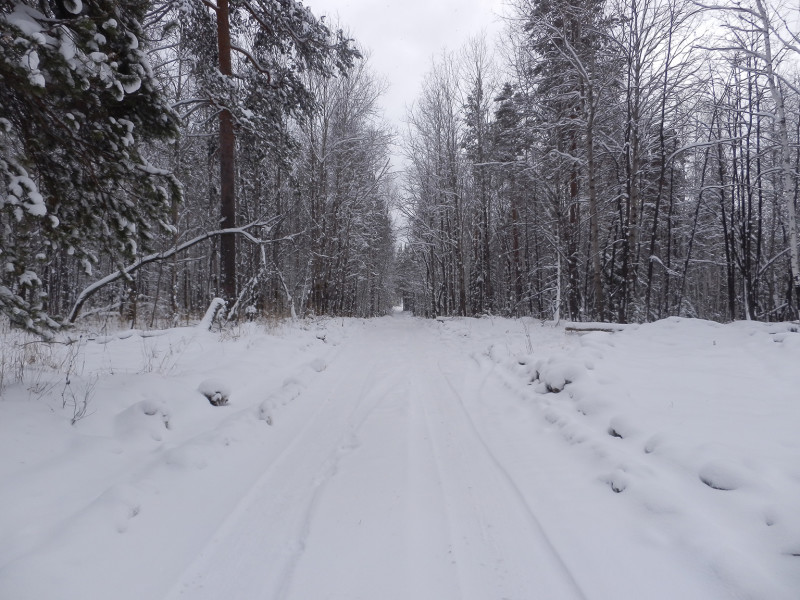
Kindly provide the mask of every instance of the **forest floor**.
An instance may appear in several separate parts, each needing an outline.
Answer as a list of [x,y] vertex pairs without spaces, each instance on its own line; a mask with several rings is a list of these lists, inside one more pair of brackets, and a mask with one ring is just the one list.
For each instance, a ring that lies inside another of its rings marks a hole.
[[[400,314],[378,319],[323,319],[266,326],[252,323],[221,333],[192,328],[88,337],[70,346],[21,345],[17,333],[3,335],[0,417],[0,598],[11,600],[160,599],[430,600],[551,599],[642,600],[797,599],[800,580],[800,335],[793,324],[716,323],[678,318],[606,332],[568,332],[563,325],[495,318],[423,320]],[[212,408],[197,388],[230,389],[230,404]]]

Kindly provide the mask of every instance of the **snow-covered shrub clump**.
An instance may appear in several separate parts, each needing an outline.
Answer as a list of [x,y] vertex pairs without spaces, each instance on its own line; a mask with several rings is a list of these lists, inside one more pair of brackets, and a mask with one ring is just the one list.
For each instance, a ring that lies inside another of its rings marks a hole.
[[580,361],[568,356],[556,356],[545,359],[540,359],[535,365],[535,370],[538,375],[537,379],[543,384],[547,392],[559,393],[568,385],[580,379],[586,369],[585,365]]

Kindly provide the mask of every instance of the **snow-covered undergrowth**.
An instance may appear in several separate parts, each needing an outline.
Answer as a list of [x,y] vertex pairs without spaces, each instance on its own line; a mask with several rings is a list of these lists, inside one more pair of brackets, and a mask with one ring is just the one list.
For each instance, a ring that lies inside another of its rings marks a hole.
[[[800,339],[795,326],[669,319],[652,324],[579,332],[526,319],[446,319],[426,321],[401,316],[372,320],[316,320],[267,326],[251,323],[220,333],[191,328],[85,337],[71,345],[36,343],[10,331],[1,335],[0,385],[0,598],[211,598],[237,580],[234,597],[308,597],[309,588],[333,598],[352,598],[354,589],[382,598],[412,598],[389,580],[409,580],[417,598],[479,598],[478,590],[517,590],[518,597],[563,597],[525,586],[538,576],[519,554],[525,546],[514,534],[542,538],[531,547],[551,553],[575,597],[604,598],[794,598],[800,586]],[[242,572],[209,574],[208,566],[241,547],[263,555],[230,557]],[[371,560],[376,575],[316,571]],[[207,398],[219,393],[229,403],[213,407]]]
[[[342,335],[339,331],[325,332],[332,322],[320,320],[268,329],[252,323],[219,334],[191,327],[160,332],[124,332],[109,336],[86,336],[76,343],[43,345],[12,331],[2,338],[3,386],[0,392],[0,563],[0,598],[86,598],[86,590],[111,589],[132,566],[166,564],[168,571],[143,573],[135,597],[149,598],[174,578],[169,557],[181,561],[213,532],[218,516],[231,509],[263,468],[258,456],[269,455],[268,446],[286,443],[285,436],[262,433],[283,418],[301,421],[307,407],[293,412],[288,408],[312,376],[324,369],[327,354]],[[229,388],[230,404],[214,408],[200,391],[210,379]],[[146,521],[143,527],[128,530],[134,520]]]
[[649,523],[657,523],[661,543],[678,545],[728,579],[744,597],[784,598],[800,590],[800,373],[800,333],[796,324],[737,323],[724,325],[705,321],[671,318],[652,324],[626,327],[617,332],[585,331],[565,334],[574,337],[575,345],[554,352],[552,346],[514,354],[499,352],[493,345],[486,355],[504,371],[506,383],[535,405],[541,416],[584,459],[595,467],[598,480],[627,503],[632,515],[643,514]]

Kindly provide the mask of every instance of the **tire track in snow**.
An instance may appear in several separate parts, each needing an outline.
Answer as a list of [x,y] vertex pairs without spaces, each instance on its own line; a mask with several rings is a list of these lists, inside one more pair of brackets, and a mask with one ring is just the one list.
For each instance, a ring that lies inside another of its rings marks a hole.
[[[462,437],[462,441],[468,439],[472,440],[479,449],[481,454],[494,466],[495,473],[500,476],[503,485],[515,504],[522,509],[529,523],[535,531],[555,563],[555,568],[566,583],[571,597],[585,600],[587,596],[555,545],[533,508],[509,472],[496,456],[480,433],[471,414],[464,404],[463,397],[439,362],[437,362],[438,369],[450,390],[455,401],[452,405],[456,407],[462,421],[467,425],[470,435]],[[484,386],[487,379],[492,376],[492,370],[483,375],[479,384],[474,388],[479,392]]]
[[279,454],[173,588],[170,599],[215,600],[221,598],[290,600],[318,597],[346,600],[363,597],[387,600],[485,600],[489,598],[585,598],[518,487],[481,438],[456,387],[438,363],[440,351],[453,352],[452,364],[468,385],[476,380],[475,364],[458,347],[446,342],[426,323],[399,319],[390,349],[385,346],[385,327],[369,329],[304,390],[305,401],[321,404],[291,443]]
[[[439,354],[434,354],[429,350],[418,363],[418,389],[425,390],[422,394],[424,425],[429,432],[430,441],[447,512],[448,531],[457,573],[457,583],[461,593],[452,597],[467,600],[482,600],[489,597],[528,598],[533,594],[560,599],[582,599],[586,597],[542,528],[535,514],[507,473],[491,454],[477,433],[464,407],[459,391],[450,382],[438,363]],[[474,378],[474,365],[469,357],[456,355],[459,376],[466,376],[466,389]]]
[[[429,388],[424,400],[420,401],[418,378],[417,385],[412,390],[409,430],[413,433],[409,466],[412,475],[408,491],[413,503],[423,493],[429,502],[427,506],[414,506],[410,516],[409,554],[411,558],[409,580],[413,583],[410,598],[462,598],[464,589],[462,567],[454,553],[454,526],[451,516],[451,496],[445,489],[443,478],[444,469],[440,452],[437,447],[426,406],[431,397]],[[442,571],[454,571],[454,580],[444,580]],[[423,482],[428,486],[427,490],[420,486]]]
[[319,578],[325,582],[323,597],[331,599],[376,598],[383,600],[459,600],[468,597],[463,564],[456,552],[455,534],[461,527],[454,521],[453,496],[445,490],[443,478],[448,465],[438,453],[426,412],[444,386],[440,379],[428,377],[427,347],[436,341],[417,322],[404,320],[406,327],[392,333],[393,347],[381,350],[380,377],[385,378],[391,391],[381,394],[363,426],[363,445],[342,460],[340,473],[321,498],[317,527],[310,532],[308,552],[301,558],[289,598],[303,600],[320,595]]
[[312,531],[312,525],[320,501],[329,483],[338,474],[340,462],[349,454],[361,446],[358,434],[371,414],[376,410],[389,391],[377,393],[378,400],[359,415],[365,399],[374,386],[374,371],[370,369],[370,376],[366,378],[359,394],[357,404],[346,421],[347,425],[334,450],[324,462],[318,475],[314,478],[312,495],[307,507],[303,514],[302,527],[298,533],[297,550],[282,570],[275,596],[276,599],[285,599],[291,595],[293,582],[298,565],[305,553],[308,540]]
[[[346,394],[351,374],[346,368],[339,371],[329,370],[302,392],[327,396],[319,405],[291,442],[280,452],[220,526],[166,597],[172,599],[184,598],[217,600],[223,597],[252,598],[284,598],[290,591],[293,571],[305,550],[305,544],[319,500],[329,480],[336,475],[339,460],[357,447],[357,432],[375,406],[363,408],[364,400],[373,382],[372,376],[366,377],[353,398]],[[332,379],[330,390],[343,392],[337,398],[323,388]],[[344,398],[350,410],[342,411],[340,403]],[[274,544],[276,539],[288,545]]]

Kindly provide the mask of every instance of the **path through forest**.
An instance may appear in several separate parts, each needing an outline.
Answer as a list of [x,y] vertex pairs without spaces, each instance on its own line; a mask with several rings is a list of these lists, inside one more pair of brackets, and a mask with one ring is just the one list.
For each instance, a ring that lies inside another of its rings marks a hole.
[[[436,600],[508,598],[609,598],[614,588],[625,589],[630,578],[623,563],[604,573],[607,557],[590,555],[597,550],[596,530],[580,531],[572,506],[592,512],[584,500],[569,499],[570,487],[559,488],[564,461],[551,455],[564,450],[529,438],[542,434],[523,426],[531,419],[490,363],[467,351],[461,340],[444,337],[431,324],[399,316],[367,327],[330,356],[325,367],[303,393],[313,412],[204,546],[174,587],[169,599],[216,600],[220,598]],[[668,585],[648,597],[675,597],[669,574],[653,563],[653,581]],[[697,586],[704,598],[714,598],[705,581]],[[677,587],[684,589],[688,578],[683,574]]]
[[[245,324],[212,333],[201,327],[92,337],[78,346],[56,346],[27,367],[25,380],[2,389],[0,421],[0,598],[14,600],[113,598],[117,600],[707,600],[794,600],[800,581],[800,471],[797,466],[800,335],[793,324],[719,324],[682,318],[577,335],[551,323],[495,318],[426,320],[400,314],[377,319],[327,319]],[[232,390],[228,406],[212,407],[199,391],[220,384]],[[79,398],[89,401],[87,415],[72,423]],[[72,365],[69,385],[54,365]]]

